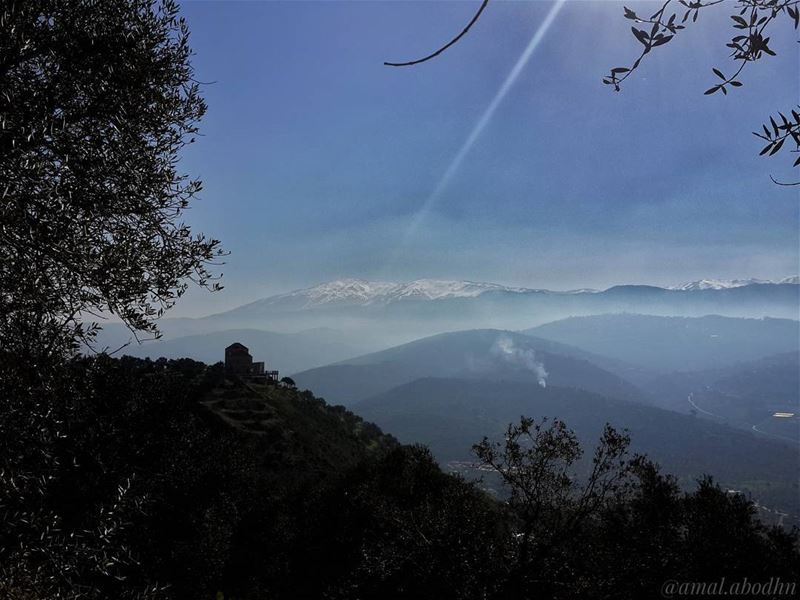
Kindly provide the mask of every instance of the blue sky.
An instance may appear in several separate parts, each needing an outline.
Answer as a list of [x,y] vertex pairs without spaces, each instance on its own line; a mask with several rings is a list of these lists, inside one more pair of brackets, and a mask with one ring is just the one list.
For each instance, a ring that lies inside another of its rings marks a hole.
[[[186,217],[195,228],[221,240],[231,253],[224,268],[226,290],[220,294],[190,293],[173,314],[204,315],[273,293],[341,277],[407,280],[424,277],[483,280],[514,285],[555,288],[600,287],[629,282],[664,284],[705,277],[780,277],[798,272],[798,191],[772,185],[768,175],[791,178],[791,155],[768,160],[757,156],[760,146],[751,133],[771,113],[797,105],[800,60],[790,22],[776,24],[771,39],[778,56],[749,66],[743,75],[744,86],[727,96],[702,94],[714,82],[711,66],[731,70],[725,43],[732,34],[726,5],[706,9],[697,22],[651,56],[618,94],[600,83],[609,68],[630,63],[638,47],[618,2],[568,0],[459,167],[420,219],[419,213],[553,5],[546,1],[492,2],[468,36],[433,62],[404,69],[384,67],[383,60],[415,58],[432,50],[462,29],[480,2],[464,2],[184,2],[183,11],[192,32],[195,66],[209,106],[199,141],[184,154],[183,170],[204,180],[202,199]],[[626,4],[649,15],[657,4],[632,2]]]

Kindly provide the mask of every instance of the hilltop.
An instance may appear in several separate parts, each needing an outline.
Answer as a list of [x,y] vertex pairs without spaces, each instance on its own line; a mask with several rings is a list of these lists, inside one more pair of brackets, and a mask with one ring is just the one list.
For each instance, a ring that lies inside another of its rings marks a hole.
[[399,346],[295,374],[298,385],[312,389],[335,402],[350,406],[359,401],[423,377],[459,377],[477,380],[500,379],[530,382],[540,385],[563,385],[587,389],[624,399],[640,398],[642,393],[616,373],[625,371],[625,365],[564,344],[508,331],[484,329],[446,333],[427,337]]
[[[561,580],[561,568],[580,575],[569,596],[605,597],[582,593],[601,580],[608,587],[623,574],[632,589],[625,597],[647,597],[669,575],[678,572],[694,577],[737,561],[737,571],[753,578],[775,572],[776,565],[796,565],[795,537],[755,521],[750,503],[705,481],[695,492],[683,493],[668,477],[646,462],[627,473],[632,487],[626,495],[597,506],[589,519],[571,520],[582,513],[574,498],[545,495],[546,518],[533,524],[542,535],[552,536],[557,545],[540,548],[544,562],[529,563],[516,541],[527,517],[524,508],[498,500],[508,497],[508,490],[496,485],[490,493],[455,475],[444,474],[425,447],[403,445],[343,407],[332,406],[310,392],[225,378],[221,364],[209,366],[190,360],[109,359],[107,356],[72,360],[67,369],[54,373],[52,393],[58,397],[68,389],[70,404],[58,418],[69,418],[69,432],[50,448],[56,467],[40,501],[80,549],[86,530],[107,532],[105,550],[112,559],[94,579],[103,597],[125,597],[124,592],[170,582],[159,598],[509,598],[520,573],[537,572],[545,580],[534,587],[549,590]],[[524,402],[502,398],[491,418],[480,420],[479,388],[497,391],[490,382],[462,381],[451,388],[412,394],[423,409],[451,416],[447,405],[470,402],[472,429],[460,434],[464,444],[469,436],[494,435],[503,419],[525,409]],[[569,401],[562,388],[543,388],[534,380],[514,385],[559,403]],[[602,410],[605,402],[592,394],[585,394],[584,409]],[[698,538],[685,534],[707,521],[716,525]],[[6,545],[29,524],[15,521]],[[10,399],[19,391],[8,388],[16,380],[0,378]],[[587,474],[578,470],[569,481],[579,487]],[[635,556],[635,563],[620,566],[618,556]],[[77,562],[76,567],[93,573],[94,563]],[[790,578],[797,569],[781,566],[779,574]],[[63,552],[72,547],[62,542],[48,551]],[[652,570],[652,577],[641,579],[642,563]]]
[[396,447],[398,443],[392,436],[384,434],[377,426],[362,419],[340,406],[333,406],[317,398],[309,390],[299,391],[293,388],[271,384],[260,384],[222,379],[200,399],[200,404],[234,430],[254,436],[285,455],[283,461],[312,463],[334,471],[341,471],[375,455]]

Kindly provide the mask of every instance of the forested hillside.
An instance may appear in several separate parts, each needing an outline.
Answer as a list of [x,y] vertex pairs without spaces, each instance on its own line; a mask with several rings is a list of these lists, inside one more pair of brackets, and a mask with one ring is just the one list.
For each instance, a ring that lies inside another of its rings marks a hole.
[[800,488],[796,479],[790,476],[796,469],[797,446],[784,440],[770,438],[748,430],[744,431],[697,416],[682,414],[638,403],[611,398],[574,388],[550,386],[543,388],[535,384],[509,381],[480,381],[459,379],[428,378],[417,380],[356,404],[352,410],[390,431],[405,443],[427,444],[442,463],[462,464],[473,462],[471,448],[476,439],[486,435],[497,439],[503,434],[508,423],[523,415],[537,419],[563,419],[585,445],[591,445],[600,434],[605,423],[630,433],[633,451],[644,453],[678,478],[683,486],[690,489],[703,474],[712,474],[725,488],[743,491],[759,502],[791,515],[787,522],[800,524]]
[[[2,377],[4,398],[18,398],[17,406],[57,406],[59,419],[45,429],[35,413],[5,412],[0,425],[2,457],[25,456],[26,471],[15,470],[17,485],[4,474],[0,503],[5,508],[0,536],[0,592],[11,598],[44,598],[56,594],[71,598],[215,598],[219,592],[226,598],[525,598],[531,595],[600,598],[613,588],[615,597],[638,598],[677,572],[689,578],[731,571],[752,577],[797,576],[797,534],[760,526],[751,505],[743,496],[726,494],[709,481],[688,495],[647,461],[628,456],[626,439],[604,435],[598,450],[622,459],[607,466],[622,486],[608,496],[584,496],[590,480],[581,468],[572,484],[556,493],[541,477],[528,481],[541,497],[540,515],[531,521],[530,506],[515,500],[524,490],[512,484],[495,488],[500,498],[441,470],[424,447],[405,446],[341,407],[332,407],[309,392],[224,379],[221,368],[191,361],[99,358],[73,360],[42,389],[32,394],[24,378]],[[567,429],[544,429],[565,448],[560,460],[570,469],[576,447]],[[547,538],[519,538],[527,529],[547,532]],[[533,440],[531,460],[548,448]],[[46,481],[28,477],[39,470],[51,474]],[[67,404],[52,404],[53,397],[69,397]],[[565,588],[563,577],[566,568],[572,575]],[[29,444],[35,429],[39,444]]]
[[[426,377],[455,377],[478,380],[507,380],[581,388],[623,399],[640,399],[644,394],[616,373],[627,371],[624,364],[560,343],[508,331],[485,329],[454,332],[427,337],[402,345],[292,375],[299,385],[314,390],[331,401],[349,406],[398,386]],[[608,371],[605,365],[611,365],[615,372]]]

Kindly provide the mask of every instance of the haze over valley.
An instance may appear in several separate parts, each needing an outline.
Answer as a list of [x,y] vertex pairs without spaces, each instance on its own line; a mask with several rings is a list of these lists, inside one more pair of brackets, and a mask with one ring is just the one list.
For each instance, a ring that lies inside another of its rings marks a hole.
[[[294,371],[321,365],[442,332],[481,328],[523,330],[570,317],[618,313],[695,317],[710,315],[758,319],[765,318],[797,319],[800,300],[800,287],[795,276],[769,282],[762,280],[706,280],[664,288],[646,285],[619,285],[601,291],[585,289],[558,291],[514,287],[465,281],[420,280],[399,284],[351,279],[339,280],[258,300],[225,312],[198,318],[163,318],[158,322],[164,338],[156,342],[145,341],[140,347],[127,329],[115,323],[106,323],[96,346],[115,349],[131,341],[124,351],[139,356],[179,356],[179,349],[191,351],[187,356],[208,361],[219,355],[219,341],[232,337],[226,331],[237,330],[267,355],[267,359],[283,370]],[[275,345],[268,334],[289,352],[270,355],[270,348]],[[288,334],[283,339],[273,334]]]
[[[518,415],[565,420],[585,443],[591,444],[607,422],[631,433],[634,450],[648,454],[690,487],[705,473],[712,473],[728,488],[746,491],[766,506],[778,507],[784,521],[799,522],[800,506],[796,481],[800,406],[798,371],[800,286],[796,276],[778,280],[704,280],[668,287],[625,285],[602,290],[549,291],[466,281],[419,280],[404,284],[345,279],[265,298],[228,311],[195,319],[162,319],[163,340],[128,345],[120,352],[142,357],[194,358],[210,364],[222,359],[222,350],[233,342],[243,343],[255,357],[331,403],[344,406],[405,442],[426,444],[444,467],[472,476],[472,445],[483,436],[499,436]],[[104,332],[106,344],[123,343],[126,331],[111,326]]]

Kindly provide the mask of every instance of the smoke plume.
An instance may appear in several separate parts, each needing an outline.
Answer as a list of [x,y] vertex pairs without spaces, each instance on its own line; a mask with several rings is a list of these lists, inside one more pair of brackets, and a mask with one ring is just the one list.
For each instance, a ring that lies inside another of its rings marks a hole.
[[499,356],[511,364],[517,365],[530,371],[536,375],[538,383],[542,388],[546,387],[546,382],[548,374],[543,364],[536,360],[535,350],[531,349],[525,349],[516,347],[512,339],[505,336],[498,339],[492,347],[492,353]]

